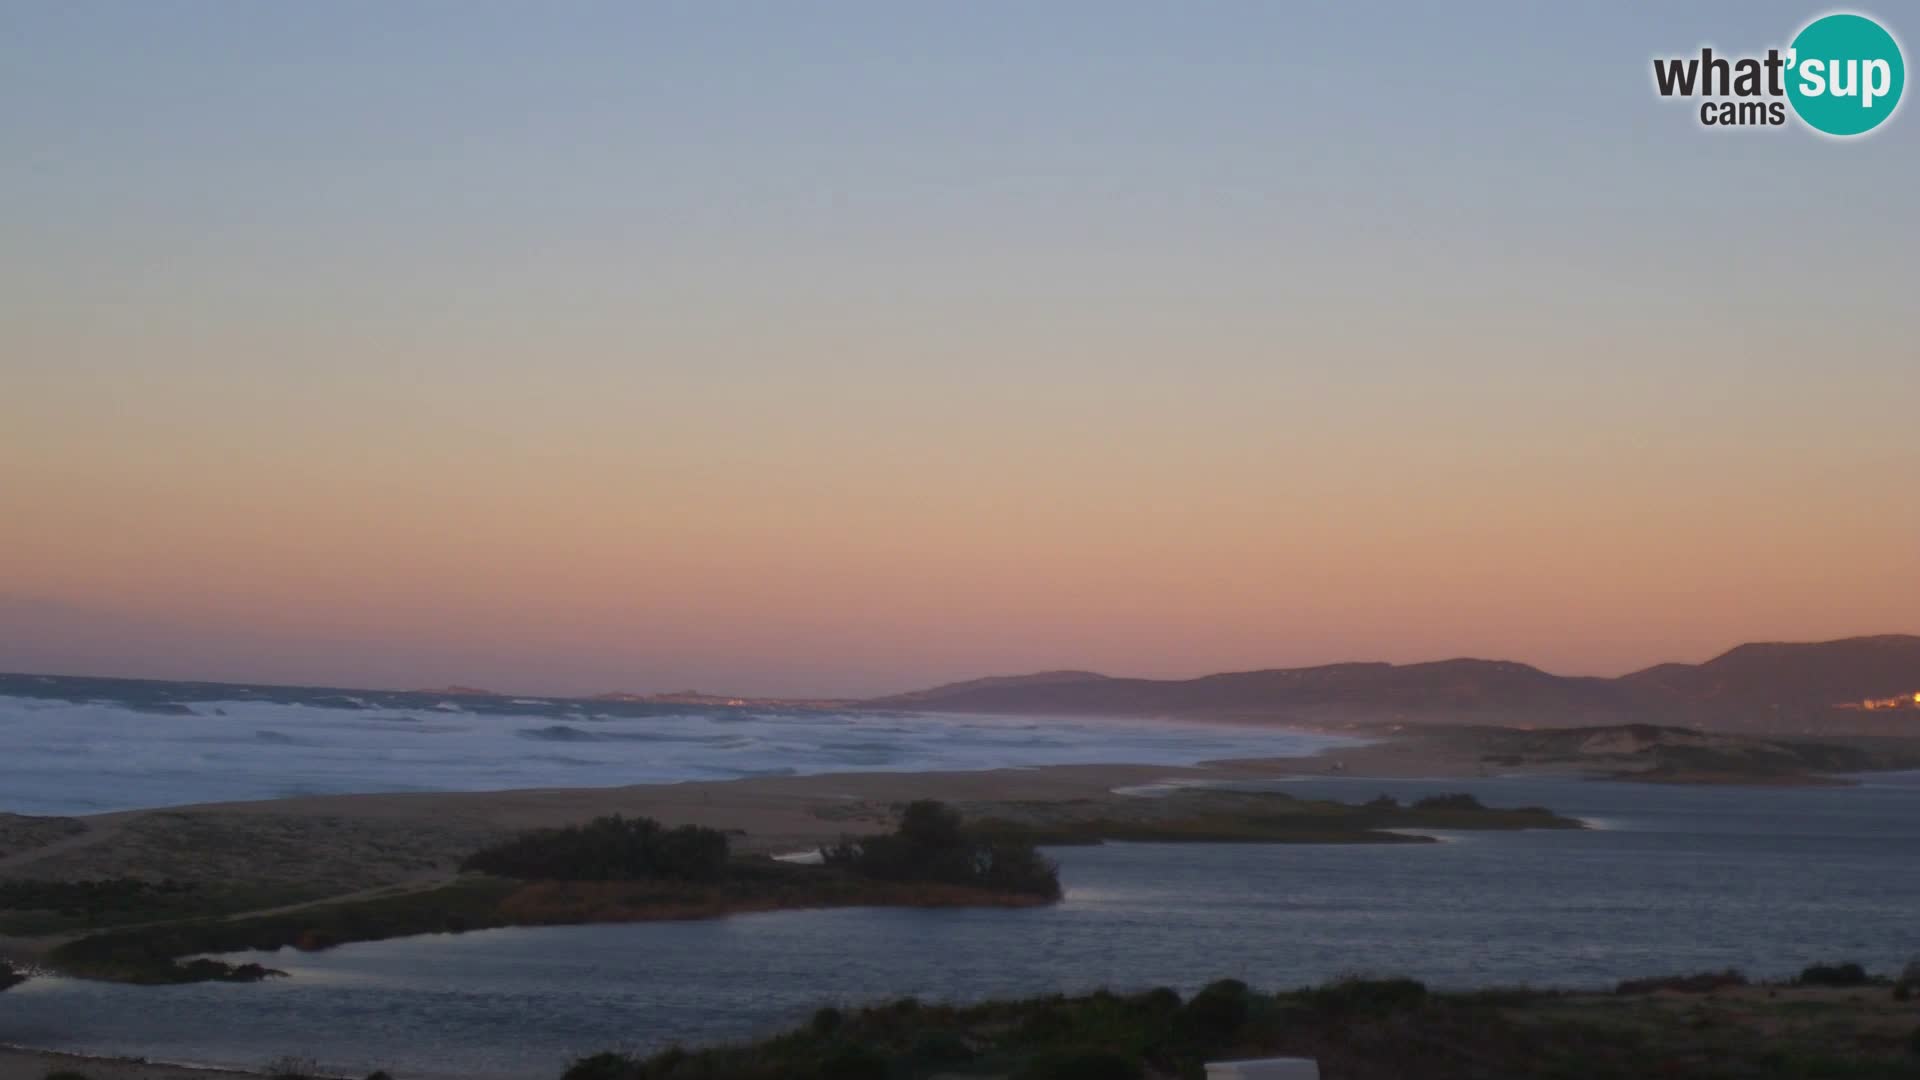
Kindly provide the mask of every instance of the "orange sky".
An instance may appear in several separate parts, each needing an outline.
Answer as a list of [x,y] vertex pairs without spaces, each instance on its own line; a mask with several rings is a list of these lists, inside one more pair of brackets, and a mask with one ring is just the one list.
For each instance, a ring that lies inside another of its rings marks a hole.
[[[87,399],[12,412],[0,490],[8,544],[6,594],[170,626],[89,654],[85,635],[37,651],[29,625],[5,628],[25,667],[329,681],[465,682],[544,690],[697,686],[752,692],[861,693],[986,672],[1069,665],[1158,675],[1364,657],[1510,656],[1564,671],[1618,671],[1669,657],[1698,658],[1746,638],[1809,638],[1910,627],[1920,510],[1896,493],[1914,476],[1898,422],[1829,424],[1818,439],[1773,439],[1757,428],[1791,427],[1787,411],[1707,422],[1706,402],[1680,397],[1621,413],[1607,398],[1643,389],[1590,383],[1576,396],[1524,384],[1450,396],[1440,375],[1401,374],[1420,383],[1340,388],[1271,373],[1198,389],[1156,375],[1053,387],[994,380],[927,388],[869,373],[857,399],[791,382],[694,390],[666,402],[640,369],[581,386],[467,383],[384,396],[365,387],[285,388],[278,372],[256,372],[242,386],[94,384]],[[188,664],[168,657],[177,635],[204,640]]]
[[[48,8],[32,54],[0,55],[20,99],[50,103],[20,117],[0,211],[0,669],[409,686],[453,682],[544,692],[682,688],[792,694],[877,693],[981,674],[1069,666],[1157,676],[1363,658],[1509,657],[1565,672],[1616,672],[1744,642],[1920,630],[1920,366],[1912,320],[1912,131],[1839,146],[1793,132],[1705,137],[1648,99],[1643,58],[1699,39],[1646,13],[1556,11],[1514,63],[1579,64],[1594,93],[1549,110],[1408,112],[1362,94],[1299,109],[1259,42],[1305,19],[1328,50],[1374,30],[1333,10],[1152,26],[1158,14],[994,40],[877,20],[825,63],[733,30],[639,59],[614,28],[547,24],[447,38],[426,11],[378,42],[345,26],[302,36],[236,16],[227,49],[160,19],[137,34],[103,35]],[[1450,53],[1411,46],[1390,58],[1407,80]],[[719,43],[755,51],[755,63],[717,63]],[[1422,86],[1480,77],[1451,64]],[[1601,44],[1569,60],[1567,35]]]

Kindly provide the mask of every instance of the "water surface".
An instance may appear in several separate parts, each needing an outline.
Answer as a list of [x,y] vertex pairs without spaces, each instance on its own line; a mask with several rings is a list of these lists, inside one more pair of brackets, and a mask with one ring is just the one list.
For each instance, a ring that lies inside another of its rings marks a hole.
[[924,771],[1090,763],[1190,764],[1213,758],[1301,755],[1355,740],[1256,727],[1105,719],[1011,717],[791,708],[698,707],[640,702],[457,696],[417,693],[0,675],[0,811],[34,814],[77,814],[193,803],[318,794],[582,787],[849,771]]
[[1351,972],[1402,973],[1454,988],[1512,983],[1598,987],[1626,977],[1738,966],[1755,975],[1785,976],[1814,961],[1855,959],[1885,972],[1920,951],[1920,774],[1904,774],[1853,788],[1754,789],[1670,787],[1554,780],[1403,781],[1311,780],[1280,783],[1282,789],[1354,800],[1385,792],[1405,798],[1464,788],[1497,805],[1542,804],[1598,822],[1594,831],[1446,834],[1446,844],[1377,846],[1121,845],[1057,850],[1068,889],[1065,903],[1047,909],[934,911],[865,909],[775,913],[687,923],[507,930],[356,945],[316,954],[240,954],[293,972],[293,978],[261,985],[141,988],[38,979],[0,998],[0,1041],[240,1065],[298,1053],[351,1073],[383,1066],[402,1076],[555,1077],[572,1055],[749,1036],[800,1021],[816,1006],[912,994],[935,1000],[1167,984],[1186,991],[1227,975],[1267,988],[1305,984]]

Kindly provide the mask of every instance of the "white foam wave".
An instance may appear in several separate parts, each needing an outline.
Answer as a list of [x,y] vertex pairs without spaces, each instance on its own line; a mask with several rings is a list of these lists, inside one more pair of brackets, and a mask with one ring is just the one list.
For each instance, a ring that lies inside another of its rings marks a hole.
[[1341,741],[1332,737],[1261,728],[1097,719],[816,712],[703,712],[584,716],[564,707],[469,711],[446,701],[413,708],[362,708],[264,701],[210,700],[161,711],[108,700],[76,702],[0,696],[0,810],[40,814],[73,814],[210,801],[261,799],[293,794],[609,786],[745,776],[864,771],[963,770],[1104,762],[1183,765],[1209,759],[1303,754]]

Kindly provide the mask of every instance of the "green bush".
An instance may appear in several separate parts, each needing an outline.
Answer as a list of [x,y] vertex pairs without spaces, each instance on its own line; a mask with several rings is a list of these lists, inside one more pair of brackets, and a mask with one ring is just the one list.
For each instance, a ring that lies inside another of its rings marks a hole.
[[970,1061],[976,1053],[963,1037],[952,1031],[930,1031],[922,1034],[916,1039],[909,1053],[911,1058],[916,1062],[934,1065],[949,1064]]
[[1805,968],[1795,980],[1797,984],[1806,986],[1850,987],[1864,985],[1869,981],[1869,976],[1859,963],[1848,962],[1837,964],[1816,964]]
[[628,1080],[641,1074],[638,1063],[625,1053],[603,1052],[576,1061],[564,1072],[562,1080]]
[[1329,983],[1308,992],[1308,1001],[1315,1008],[1325,1013],[1383,1015],[1417,1008],[1425,1002],[1428,992],[1423,982],[1406,978],[1373,979],[1349,978]]
[[1069,1049],[1045,1052],[1037,1056],[1016,1075],[1016,1080],[1143,1080],[1146,1073],[1138,1060],[1114,1051],[1102,1049]]
[[1466,793],[1449,793],[1422,798],[1414,803],[1414,809],[1425,810],[1477,811],[1487,809],[1474,795]]
[[1179,1024],[1191,1036],[1210,1042],[1229,1040],[1246,1022],[1251,1012],[1251,997],[1247,984],[1235,979],[1223,979],[1210,984],[1194,995],[1179,1012]]
[[1061,895],[1057,866],[1026,841],[974,837],[965,830],[959,812],[936,800],[919,800],[908,804],[893,835],[846,839],[821,851],[824,862],[876,880],[964,885],[1011,893],[1057,898]]
[[1706,972],[1683,976],[1672,976],[1627,980],[1618,983],[1615,992],[1622,995],[1645,994],[1663,990],[1687,993],[1706,993],[1726,987],[1746,986],[1749,981],[1744,974],[1732,969],[1720,972]]
[[669,880],[711,881],[724,875],[730,851],[724,832],[691,825],[669,829],[649,818],[599,817],[585,825],[535,830],[472,854],[462,864],[462,869],[521,879],[589,881]]
[[1177,991],[1169,987],[1161,986],[1134,996],[1131,1000],[1136,1007],[1151,1013],[1170,1013],[1180,1008],[1183,1000]]
[[828,1055],[821,1063],[814,1075],[820,1080],[889,1080],[889,1069],[887,1060],[875,1052],[862,1046],[849,1045],[841,1048]]
[[71,1070],[55,1070],[47,1073],[44,1080],[90,1080],[84,1074]]

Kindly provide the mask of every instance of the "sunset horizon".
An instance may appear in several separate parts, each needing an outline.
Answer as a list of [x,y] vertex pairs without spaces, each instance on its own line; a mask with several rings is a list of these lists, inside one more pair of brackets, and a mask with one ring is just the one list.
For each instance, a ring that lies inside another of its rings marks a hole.
[[0,1080],[1465,1080],[1920,1076],[1920,355],[1914,311],[1920,119],[1903,99],[1912,11],[1823,10],[1790,0],[1666,4],[853,0],[794,5],[712,0],[0,0],[0,1034]]
[[[207,28],[156,10],[116,9],[117,34],[96,33],[101,7],[28,8],[4,64],[20,164],[6,180],[0,421],[0,668],[383,685],[456,681],[558,690],[716,685],[742,693],[866,694],[981,673],[1072,666],[1160,676],[1361,658],[1516,657],[1553,671],[1614,673],[1753,640],[1816,640],[1912,626],[1920,593],[1908,266],[1920,236],[1904,190],[1920,159],[1907,129],[1828,144],[1788,132],[1709,133],[1652,92],[1643,53],[1723,38],[1729,10],[1577,11],[1487,21],[1409,10],[1391,39],[1356,11],[1225,10],[1187,19],[1149,7],[1003,21],[871,7],[850,38],[792,12],[744,18],[649,6],[522,21],[507,11],[227,9]],[[1338,95],[1308,93],[1343,54],[1372,55],[1379,76]],[[1778,3],[1735,10],[1756,48],[1804,17]],[[1595,88],[1549,102],[1503,89],[1528,82]],[[1495,45],[1499,69],[1458,69],[1448,58]],[[1315,41],[1315,57],[1276,62],[1277,40]]]

